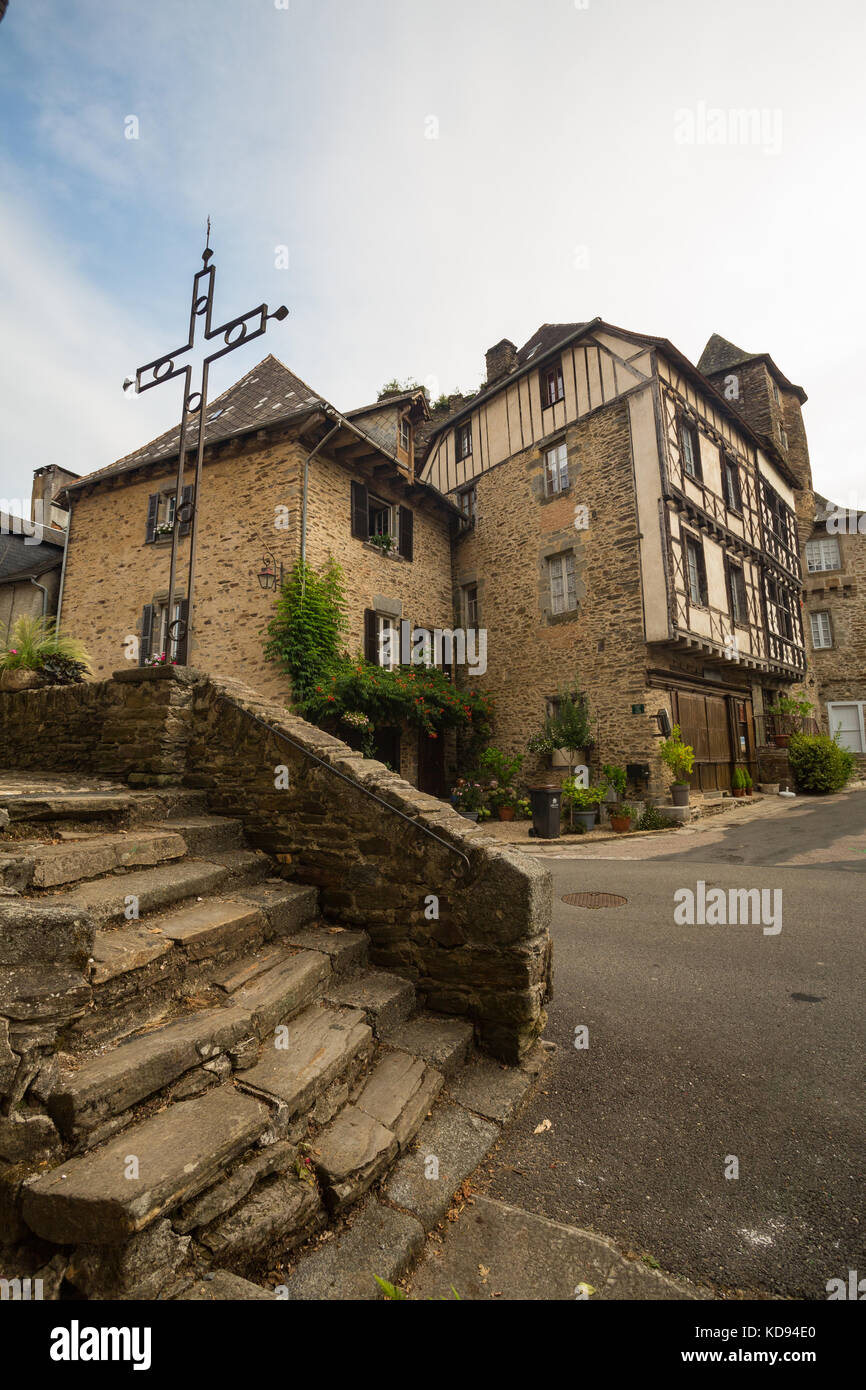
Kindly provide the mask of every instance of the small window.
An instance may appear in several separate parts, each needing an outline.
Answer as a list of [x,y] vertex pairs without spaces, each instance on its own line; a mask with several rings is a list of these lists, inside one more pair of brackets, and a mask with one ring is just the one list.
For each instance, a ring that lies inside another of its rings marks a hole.
[[472,440],[471,421],[461,425],[455,429],[455,439],[456,457],[458,462],[472,454]]
[[705,606],[707,602],[707,592],[705,564],[702,544],[696,538],[686,535],[685,542],[688,590],[691,602],[696,605]]
[[569,485],[567,448],[563,440],[545,452],[545,489],[546,495],[550,496],[566,490]]
[[474,525],[477,517],[477,491],[475,487],[470,487],[458,493],[458,505],[464,517],[470,525]]
[[728,455],[724,455],[724,479],[727,505],[729,509],[738,513],[742,513],[742,499],[738,466],[735,460]]
[[394,509],[391,504],[369,494],[368,501],[368,526],[369,536],[394,536]]
[[776,403],[780,405],[780,395],[777,383],[774,378],[771,378],[771,384],[773,396]]
[[806,548],[806,557],[808,573],[813,573],[841,569],[840,549],[838,539],[834,538],[807,541]]
[[815,649],[829,648],[833,647],[832,631],[830,613],[826,611],[810,613],[812,644]]
[[766,587],[767,599],[775,616],[775,630],[777,634],[792,640],[794,628],[792,613],[792,599],[788,591],[780,586],[773,580],[766,580]]
[[699,440],[697,428],[689,421],[682,417],[679,428],[683,468],[686,474],[697,481],[701,481],[702,477],[700,463]]
[[478,588],[475,584],[463,588],[464,626],[468,629],[478,628],[479,622]]
[[729,588],[731,612],[733,622],[743,624],[748,622],[748,612],[747,595],[744,572],[740,566],[730,565],[729,570]]
[[411,435],[409,419],[404,415],[400,420],[399,438],[400,448],[409,453]]
[[779,430],[779,436],[780,442],[783,448],[787,449],[788,445],[788,438],[787,433],[780,423]]
[[388,670],[394,670],[399,663],[399,631],[397,625],[392,617],[377,614],[377,640],[378,666]]
[[771,527],[775,535],[786,547],[791,548],[791,533],[788,508],[781,497],[765,482],[764,487],[765,502],[769,511]]
[[547,408],[564,399],[564,383],[561,362],[541,369],[540,378],[542,404],[543,408]]
[[574,555],[571,551],[551,557],[548,562],[551,604],[551,610],[555,614],[576,610],[577,606],[574,564]]

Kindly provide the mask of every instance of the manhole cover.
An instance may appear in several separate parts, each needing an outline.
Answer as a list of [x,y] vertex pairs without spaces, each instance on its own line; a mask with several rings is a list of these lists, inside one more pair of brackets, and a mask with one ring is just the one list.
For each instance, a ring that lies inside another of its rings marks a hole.
[[627,904],[627,898],[619,895],[595,892],[584,892],[564,895],[562,901],[566,904],[584,908],[593,909],[612,907],[617,907]]

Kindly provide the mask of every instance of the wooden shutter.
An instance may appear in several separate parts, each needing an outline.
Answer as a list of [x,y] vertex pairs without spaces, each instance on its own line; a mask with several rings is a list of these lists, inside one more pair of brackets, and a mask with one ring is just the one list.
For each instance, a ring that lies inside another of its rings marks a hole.
[[369,528],[367,488],[365,484],[353,480],[351,484],[351,533],[353,537],[361,539],[365,541],[369,539]]
[[184,485],[182,489],[181,498],[181,508],[186,510],[181,517],[178,528],[178,535],[183,536],[189,534],[191,528],[192,516],[192,506],[194,490],[194,485]]
[[159,500],[159,494],[154,494],[149,496],[148,500],[145,543],[151,543],[155,541],[158,518]]
[[[178,665],[186,665],[188,660],[189,638],[188,628],[180,638],[177,645],[177,654],[175,659]],[[188,614],[189,608],[187,599],[184,599],[179,601],[179,618],[184,623],[188,623]]]
[[145,605],[142,611],[141,626],[141,634],[139,652],[139,665],[143,666],[151,653],[151,647],[153,627],[154,609],[153,605]]
[[399,519],[398,524],[399,528],[398,545],[400,555],[409,561],[413,561],[413,532],[414,516],[412,510],[401,505],[398,509]]
[[374,664],[379,665],[378,627],[376,610],[366,609],[364,615],[364,653],[366,660]]

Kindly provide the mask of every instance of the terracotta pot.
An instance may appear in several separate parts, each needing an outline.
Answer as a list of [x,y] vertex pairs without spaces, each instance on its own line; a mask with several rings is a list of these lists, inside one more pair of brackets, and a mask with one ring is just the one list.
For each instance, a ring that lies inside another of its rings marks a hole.
[[0,690],[13,692],[42,687],[45,683],[45,678],[41,672],[22,668],[3,671],[0,675]]
[[787,748],[789,744],[790,736],[789,734],[774,734],[773,737],[774,745],[779,748]]
[[611,815],[609,818],[611,826],[616,833],[625,833],[630,829],[631,823],[630,817],[624,817]]
[[746,794],[745,788],[740,787],[738,788],[732,788],[732,795],[736,798],[743,798]]
[[498,816],[501,821],[513,821],[515,816],[515,809],[513,806],[501,805],[498,809]]

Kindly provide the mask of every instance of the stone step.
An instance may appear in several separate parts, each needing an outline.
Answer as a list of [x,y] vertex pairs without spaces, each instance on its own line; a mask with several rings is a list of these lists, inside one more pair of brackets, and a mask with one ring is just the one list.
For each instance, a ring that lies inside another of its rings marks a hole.
[[150,928],[175,946],[190,961],[198,961],[260,944],[264,939],[266,928],[265,916],[253,905],[229,899],[211,899],[201,903],[195,903],[164,915],[149,924]]
[[425,1060],[447,1077],[454,1075],[466,1063],[473,1040],[473,1027],[467,1020],[453,1019],[431,1014],[418,1014],[406,1022],[385,1030],[381,1039],[390,1046],[406,1051]]
[[[137,903],[139,917],[174,906],[196,896],[205,897],[229,888],[232,876],[241,866],[201,860],[187,859],[179,862],[154,868],[129,872],[121,877],[114,877],[82,883],[69,895],[42,900],[55,902],[61,906],[80,906],[90,912],[94,921],[103,926],[111,922],[125,922]],[[259,858],[253,852],[233,852],[245,855],[247,872],[259,872]]]
[[261,1264],[270,1254],[283,1255],[300,1245],[325,1225],[327,1218],[321,1197],[314,1183],[286,1173],[259,1185],[231,1211],[197,1233],[197,1239],[206,1249],[215,1263],[245,1270]]
[[[282,937],[296,933],[315,921],[318,915],[318,890],[310,885],[292,884],[268,879],[263,883],[232,894],[237,900],[252,904],[264,913],[269,925],[269,934]],[[317,944],[310,949],[326,949]]]
[[334,976],[367,967],[369,940],[365,932],[320,925],[315,925],[288,938],[289,943],[303,948],[323,951],[329,955]]
[[453,1195],[493,1146],[500,1133],[499,1126],[454,1104],[440,1102],[419,1130],[416,1143],[395,1164],[383,1185],[382,1194],[386,1200],[416,1216],[428,1231],[442,1219],[450,1207]]
[[336,1119],[318,1136],[314,1149],[314,1165],[325,1192],[325,1198],[331,1213],[338,1214],[357,1201],[390,1166],[400,1149],[394,1133],[356,1105],[350,1104],[344,1107]]
[[331,1002],[363,1010],[377,1036],[381,1037],[384,1031],[397,1027],[410,1015],[415,1003],[415,989],[411,982],[399,976],[378,969],[365,969],[331,981],[326,992],[326,998]]
[[192,856],[206,858],[213,851],[236,849],[244,847],[242,821],[233,818],[207,815],[184,815],[178,817],[172,816],[162,823],[164,829],[181,835],[186,844],[188,853]]
[[35,822],[48,821],[84,821],[99,820],[123,822],[136,807],[137,793],[93,792],[72,792],[43,794],[31,793],[0,793],[0,806],[8,812],[11,821]]
[[358,1108],[371,1116],[395,1134],[401,1150],[405,1149],[430,1111],[444,1083],[444,1076],[421,1059],[401,1051],[381,1053],[368,1080],[355,1102]]
[[338,1008],[316,1003],[289,1023],[285,1034],[263,1050],[260,1060],[237,1078],[240,1088],[283,1103],[290,1118],[307,1111],[326,1088],[356,1061],[372,1050],[372,1032],[360,1010]]
[[382,1290],[376,1282],[376,1276],[395,1284],[422,1252],[425,1242],[425,1231],[417,1218],[384,1205],[371,1196],[352,1218],[349,1227],[334,1239],[303,1253],[295,1269],[285,1282],[286,1297],[292,1301],[377,1301],[382,1299]]
[[171,1105],[97,1149],[70,1160],[24,1185],[22,1217],[37,1235],[58,1244],[114,1244],[125,1241],[166,1212],[195,1196],[218,1177],[227,1164],[256,1142],[269,1123],[268,1106],[251,1096],[242,1094],[231,1085],[224,1085],[195,1099]]
[[65,1137],[74,1137],[79,1130],[91,1129],[160,1091],[181,1076],[227,1050],[252,1031],[250,1012],[237,1008],[224,1008],[218,1006],[190,1014],[153,1030],[132,1036],[106,1052],[86,1060],[68,1070],[60,1072],[53,1088],[41,1095],[50,1114]]
[[254,1032],[260,1038],[264,1038],[280,1024],[287,1023],[319,994],[330,973],[330,962],[323,953],[289,949],[283,953],[283,958],[250,983],[242,986],[232,996],[233,1005],[249,1014]]
[[181,835],[163,830],[142,830],[110,835],[89,836],[56,844],[22,844],[10,853],[0,854],[0,882],[20,889],[44,889],[96,878],[116,870],[146,867],[181,858],[186,854],[186,845]]

